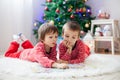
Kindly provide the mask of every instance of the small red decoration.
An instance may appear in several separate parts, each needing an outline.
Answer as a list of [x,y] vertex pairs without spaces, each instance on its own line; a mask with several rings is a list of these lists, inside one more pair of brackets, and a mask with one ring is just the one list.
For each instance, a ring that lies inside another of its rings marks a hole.
[[82,29],[80,32],[81,35],[85,34],[85,33]]
[[45,7],[45,10],[48,11],[48,7]]
[[80,7],[79,12],[83,12],[83,9],[81,8]]
[[57,13],[60,13],[60,11],[58,7],[56,10]]
[[47,2],[52,2],[52,0],[47,0]]
[[103,19],[109,19],[110,18],[110,14],[104,11],[102,11],[100,10],[98,14],[98,18]]
[[80,12],[79,11],[79,9],[76,9],[76,13]]
[[69,7],[68,12],[71,12],[72,10],[72,8],[70,8]]
[[69,17],[73,19],[75,16],[73,14]]

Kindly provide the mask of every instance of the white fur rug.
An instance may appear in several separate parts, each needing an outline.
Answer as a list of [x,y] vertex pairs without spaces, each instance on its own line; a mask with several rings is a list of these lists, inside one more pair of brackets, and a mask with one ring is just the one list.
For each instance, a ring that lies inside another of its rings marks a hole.
[[[68,69],[56,69],[44,68],[42,67],[37,63],[30,62],[17,59],[11,58],[1,57],[0,60],[0,80],[42,80],[40,79],[47,80],[80,80],[78,79],[85,80],[110,80],[114,79],[115,80],[119,80],[120,78],[120,56],[110,55],[97,54],[93,54],[89,56],[85,62],[86,63],[80,64],[69,65],[70,68]],[[102,79],[100,79],[96,78],[98,77]]]

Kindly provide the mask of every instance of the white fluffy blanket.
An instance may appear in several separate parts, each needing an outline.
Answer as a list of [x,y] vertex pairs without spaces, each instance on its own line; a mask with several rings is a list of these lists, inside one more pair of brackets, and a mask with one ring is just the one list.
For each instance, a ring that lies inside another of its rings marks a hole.
[[[47,80],[65,80],[65,79],[72,80],[78,80],[79,78],[100,76],[108,74],[111,76],[110,74],[113,74],[120,73],[120,56],[110,55],[96,54],[92,54],[86,59],[85,63],[81,64],[79,64],[69,65],[70,68],[68,69],[58,69],[44,68],[42,67],[37,63],[30,62],[12,58],[1,57],[0,60],[0,80],[10,80],[10,79],[14,80],[18,80],[18,78],[21,80],[42,80],[40,79]],[[117,76],[120,76],[120,74],[117,74]],[[98,80],[97,77],[96,80]],[[108,79],[111,80],[113,79]],[[20,79],[21,77],[22,79]],[[87,80],[89,80],[88,78]],[[106,78],[105,80],[107,80]]]

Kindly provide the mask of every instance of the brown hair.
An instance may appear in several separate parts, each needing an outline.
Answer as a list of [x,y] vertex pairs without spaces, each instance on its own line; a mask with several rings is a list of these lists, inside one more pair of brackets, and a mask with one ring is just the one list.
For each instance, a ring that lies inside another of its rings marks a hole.
[[54,33],[52,34],[57,33],[58,33],[58,30],[56,26],[55,28],[55,26],[48,23],[43,23],[45,24],[42,24],[38,30],[38,41],[43,41],[45,37],[45,35],[49,33]]
[[78,36],[80,36],[80,26],[78,22],[74,21],[70,21],[66,23],[63,25],[62,32],[62,34],[64,34],[64,30],[67,26],[70,30],[77,31],[78,31]]

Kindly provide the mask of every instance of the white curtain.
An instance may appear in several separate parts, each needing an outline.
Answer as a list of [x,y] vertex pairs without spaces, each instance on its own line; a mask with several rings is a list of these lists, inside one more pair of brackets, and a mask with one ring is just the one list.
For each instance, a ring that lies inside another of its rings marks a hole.
[[21,32],[25,34],[28,39],[31,39],[32,30],[33,22],[32,24],[33,20],[32,22],[33,16],[33,7],[32,0],[0,0],[0,52],[4,52],[8,47],[11,40],[12,42],[12,35],[15,34],[19,33]]

